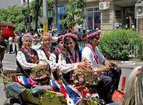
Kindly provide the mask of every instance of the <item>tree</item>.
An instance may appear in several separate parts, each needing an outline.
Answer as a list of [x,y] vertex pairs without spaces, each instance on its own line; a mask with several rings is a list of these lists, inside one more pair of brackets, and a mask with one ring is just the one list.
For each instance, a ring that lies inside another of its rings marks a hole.
[[[33,29],[36,33],[38,27],[40,27],[40,23],[39,19],[41,18],[43,14],[41,13],[43,13],[42,8],[39,8],[42,6],[43,0],[34,0],[30,5],[30,7],[32,14],[34,22],[33,23]],[[48,4],[47,2],[48,5],[48,8],[52,8],[53,6],[54,0],[47,0]]]
[[65,12],[67,13],[67,15],[65,19],[59,21],[59,23],[65,25],[63,24],[67,24],[68,27],[71,27],[76,25],[76,24],[80,25],[83,24],[85,18],[84,9],[86,3],[85,0],[69,0],[69,3],[66,5],[67,9]]
[[32,15],[34,18],[33,28],[34,32],[37,32],[38,24],[38,18],[40,14],[40,7],[42,4],[42,0],[36,0],[31,3],[31,7]]
[[23,10],[23,8],[16,6],[9,6],[8,9],[0,9],[0,15],[1,13],[0,18],[0,22],[5,23],[9,23],[14,20],[15,21],[16,21],[14,25],[15,29],[15,32],[20,32],[21,30],[21,32],[25,31],[25,22],[24,24],[25,20],[24,22],[25,18],[25,17],[22,12]]

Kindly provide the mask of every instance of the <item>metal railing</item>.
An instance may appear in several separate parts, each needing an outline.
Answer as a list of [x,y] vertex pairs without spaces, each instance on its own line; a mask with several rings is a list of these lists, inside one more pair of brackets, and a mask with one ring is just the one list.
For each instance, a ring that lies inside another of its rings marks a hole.
[[[143,47],[143,44],[131,44],[130,46],[129,44],[128,50],[129,54],[129,58],[132,58],[130,59],[134,58],[142,60],[143,58],[143,49],[142,51]],[[85,46],[86,43],[87,45],[87,41],[78,41],[78,44],[79,46],[84,48]]]

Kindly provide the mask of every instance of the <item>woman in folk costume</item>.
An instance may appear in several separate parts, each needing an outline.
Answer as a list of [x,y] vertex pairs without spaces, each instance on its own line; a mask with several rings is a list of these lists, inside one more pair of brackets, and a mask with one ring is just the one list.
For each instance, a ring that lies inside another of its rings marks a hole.
[[61,52],[64,48],[64,47],[63,43],[64,45],[63,40],[63,35],[59,35],[61,36],[58,36],[58,38],[56,42],[58,46],[58,47],[54,52],[53,50],[53,54],[52,52],[49,59],[50,59],[50,67],[53,73],[54,79],[58,80],[57,73],[58,64],[59,54],[61,54]]
[[[99,45],[100,39],[100,32],[96,31],[91,31],[87,36],[89,42],[83,50],[82,53],[82,58],[85,59],[85,58],[89,60],[91,63],[91,67],[93,67],[93,70],[97,71],[100,70],[98,71],[103,71],[103,74],[102,74],[99,82],[97,86],[94,87],[96,88],[101,99],[104,99],[105,102],[108,103],[112,102],[112,94],[114,91],[114,90],[118,88],[118,86],[120,78],[121,73],[121,69],[117,67],[117,64],[109,61],[102,55],[97,46]],[[116,69],[117,70],[111,70],[111,66],[113,63],[114,65]],[[100,66],[103,65],[103,67]]]
[[38,57],[37,52],[33,49],[31,48],[32,42],[32,36],[29,34],[24,35],[22,38],[22,43],[23,41],[22,49],[21,47],[17,53],[16,58],[18,68],[17,66],[17,72],[22,73],[28,76],[30,76],[31,70],[32,68],[37,66],[40,67],[43,65],[39,64],[35,64],[35,63],[38,59]]
[[[46,60],[50,65],[49,58],[51,54],[54,50],[55,49],[51,46],[52,44],[52,35],[51,37],[50,33],[45,33],[42,37],[43,45],[39,48],[37,52],[39,57],[39,59],[41,59]],[[42,61],[41,61],[38,63],[45,65],[46,65],[46,63]]]
[[87,63],[85,62],[81,62],[81,52],[79,51],[79,47],[77,42],[78,38],[77,35],[70,33],[68,33],[64,35],[64,47],[66,48],[66,52],[65,50],[63,51],[62,52],[59,56],[59,61],[58,59],[59,67],[60,71],[63,73],[63,77],[67,82],[71,84],[74,81],[69,80],[72,78],[70,78],[74,69],[77,69],[79,67],[86,67]]
[[[77,41],[78,39],[77,35],[70,33],[68,33],[64,35],[64,47],[65,49],[61,51],[61,54],[59,54],[58,65],[59,63],[59,69],[62,73],[63,80],[63,84],[62,84],[66,90],[68,94],[67,96],[66,94],[65,96],[68,104],[69,102],[72,105],[74,105],[78,103],[81,98],[79,100],[78,97],[82,97],[81,93],[75,88],[72,86],[67,84],[73,84],[73,82],[72,78],[71,78],[74,71],[74,69],[78,69],[80,67],[86,67],[87,65],[87,63],[85,62],[81,62],[81,51],[80,53]],[[64,94],[65,94],[64,89],[61,88],[61,92]],[[68,98],[68,95],[70,96],[72,98]],[[74,93],[76,92],[77,94]]]

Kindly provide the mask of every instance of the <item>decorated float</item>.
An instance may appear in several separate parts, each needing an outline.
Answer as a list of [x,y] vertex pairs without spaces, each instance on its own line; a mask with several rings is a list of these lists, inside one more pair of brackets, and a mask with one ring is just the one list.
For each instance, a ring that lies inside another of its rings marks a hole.
[[9,36],[15,37],[14,36],[14,29],[15,29],[12,24],[8,23],[0,23],[0,74],[2,71],[2,62],[6,48],[7,48],[8,40]]
[[[49,68],[49,64],[45,61],[47,65],[42,67],[42,69],[37,67],[33,68],[31,75],[28,78],[27,76],[20,73],[16,73],[16,71],[14,70],[4,70],[2,73],[3,80],[3,84],[4,84],[6,89],[5,90],[6,96],[8,99],[5,103],[6,105],[10,105],[16,103],[20,105],[105,105],[104,99],[100,99],[98,94],[96,90],[91,87],[90,86],[99,84],[98,83],[98,81],[102,72],[98,71],[93,71],[91,67],[85,68],[79,68],[73,71],[73,75],[71,77],[72,82],[73,80],[73,84],[68,84],[63,77],[61,72],[58,70],[56,71],[58,79],[59,80],[55,79],[54,74]],[[118,99],[114,97],[116,101],[119,101],[123,99],[123,97],[119,97],[120,96],[123,96],[124,92],[123,91],[121,95],[117,91],[116,96],[118,93]],[[88,63],[89,63],[88,60],[84,60]],[[38,63],[39,61],[35,62]],[[13,101],[8,101],[11,100]]]

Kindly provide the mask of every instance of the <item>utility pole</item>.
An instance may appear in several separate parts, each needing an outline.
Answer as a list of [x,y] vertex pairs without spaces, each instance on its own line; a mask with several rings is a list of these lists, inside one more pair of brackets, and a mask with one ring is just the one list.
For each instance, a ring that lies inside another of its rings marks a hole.
[[54,20],[53,24],[52,29],[57,29],[57,0],[54,0],[55,4],[54,2],[55,6],[54,4],[54,11],[55,15],[54,16]]
[[[48,12],[47,5],[47,0],[43,0],[43,17],[47,19],[48,19],[47,10]],[[43,34],[48,31],[48,22],[44,25],[43,26]]]
[[30,19],[30,13],[29,4],[29,0],[27,0],[28,6],[27,4],[28,14],[28,22],[29,28],[29,32],[31,32]]

